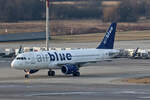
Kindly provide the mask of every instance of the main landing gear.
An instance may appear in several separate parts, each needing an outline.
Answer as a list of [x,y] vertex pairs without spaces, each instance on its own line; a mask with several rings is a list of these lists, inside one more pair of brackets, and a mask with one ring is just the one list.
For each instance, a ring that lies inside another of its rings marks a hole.
[[53,71],[50,69],[49,68],[48,75],[49,76],[55,76],[55,71]]

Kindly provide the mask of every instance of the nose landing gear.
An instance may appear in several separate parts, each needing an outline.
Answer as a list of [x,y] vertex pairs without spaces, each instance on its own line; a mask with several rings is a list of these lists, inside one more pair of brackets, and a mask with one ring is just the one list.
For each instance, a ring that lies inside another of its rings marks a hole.
[[26,71],[25,78],[29,78],[30,76],[30,72],[28,71]]
[[29,78],[31,76],[29,75],[35,73],[39,71],[38,69],[34,69],[30,70],[28,69],[26,69],[24,70],[26,74],[25,73],[25,78]]

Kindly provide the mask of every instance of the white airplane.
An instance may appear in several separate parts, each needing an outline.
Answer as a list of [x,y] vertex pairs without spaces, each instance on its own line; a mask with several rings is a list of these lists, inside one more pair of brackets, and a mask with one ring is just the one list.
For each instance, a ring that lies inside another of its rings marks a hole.
[[52,70],[57,69],[61,69],[62,73],[67,74],[71,74],[74,76],[80,76],[79,68],[84,66],[90,63],[94,63],[102,61],[108,61],[119,53],[119,50],[113,49],[115,35],[117,23],[112,23],[103,39],[101,43],[97,48],[91,49],[87,49],[69,50],[59,50],[61,51],[54,50],[46,51],[32,52],[28,52],[22,53],[16,56],[16,58],[12,61],[11,66],[11,67],[17,69],[26,71],[25,78],[29,78],[29,75],[35,73],[40,70],[43,69],[49,69],[48,74],[48,76],[55,76],[55,71]]

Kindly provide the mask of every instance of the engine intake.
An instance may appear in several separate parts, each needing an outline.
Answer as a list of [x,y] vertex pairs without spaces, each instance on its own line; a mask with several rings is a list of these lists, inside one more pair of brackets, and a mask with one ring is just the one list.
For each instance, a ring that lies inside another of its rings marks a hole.
[[76,65],[66,64],[67,65],[63,65],[61,69],[62,73],[67,74],[73,74],[73,73],[78,71],[78,67]]

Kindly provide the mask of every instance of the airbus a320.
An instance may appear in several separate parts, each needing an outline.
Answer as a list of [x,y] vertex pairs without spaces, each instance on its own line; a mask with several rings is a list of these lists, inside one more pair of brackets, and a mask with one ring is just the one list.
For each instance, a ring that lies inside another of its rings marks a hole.
[[102,41],[98,46],[97,48],[82,49],[72,50],[53,50],[47,51],[31,52],[27,52],[19,54],[16,57],[12,62],[11,65],[11,67],[19,70],[24,70],[26,74],[25,73],[25,78],[29,78],[31,73],[32,74],[37,72],[40,70],[45,69],[49,69],[48,74],[48,76],[55,76],[55,69],[60,69],[62,73],[66,74],[67,75],[69,74],[75,76],[80,76],[80,72],[79,71],[80,67],[82,67],[88,64],[89,63],[94,63],[107,60],[111,58],[111,59],[118,54],[119,51],[115,49],[113,49],[114,45],[114,41],[115,37],[117,23],[112,23]]

